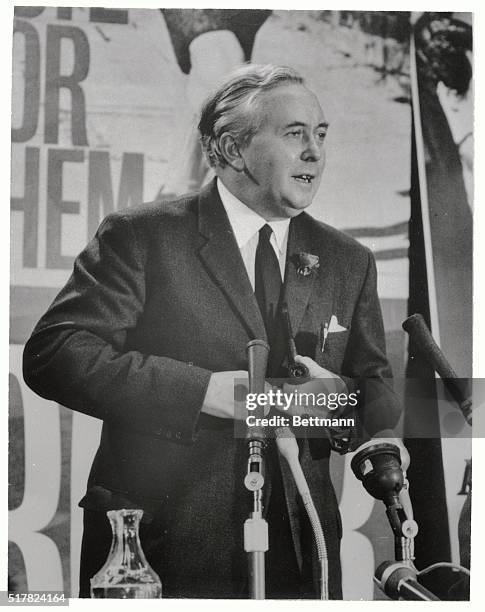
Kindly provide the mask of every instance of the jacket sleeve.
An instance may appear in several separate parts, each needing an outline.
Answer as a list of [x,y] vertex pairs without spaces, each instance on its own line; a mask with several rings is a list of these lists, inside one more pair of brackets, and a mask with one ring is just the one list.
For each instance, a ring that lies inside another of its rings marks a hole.
[[167,357],[143,354],[135,350],[124,350],[127,333],[136,326],[144,308],[145,294],[145,267],[147,256],[147,245],[139,240],[134,222],[116,212],[105,219],[94,238],[76,260],[72,276],[37,325],[24,350],[24,378],[29,387],[39,395],[75,410],[142,433],[170,438],[190,444],[193,439],[197,422],[211,372]]
[[367,250],[368,261],[366,274],[352,319],[351,331],[345,354],[342,371],[351,379],[348,386],[358,388],[360,396],[358,417],[364,438],[372,437],[379,432],[392,429],[396,426],[402,410],[400,402],[392,387],[392,372],[386,354],[384,329],[381,310],[377,290],[377,271],[373,254]]

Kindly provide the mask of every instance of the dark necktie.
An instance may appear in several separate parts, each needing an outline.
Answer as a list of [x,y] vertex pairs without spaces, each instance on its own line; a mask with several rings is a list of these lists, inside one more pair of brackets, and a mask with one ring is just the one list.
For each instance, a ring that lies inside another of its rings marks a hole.
[[265,325],[271,350],[275,347],[278,331],[278,308],[282,286],[282,283],[279,264],[276,254],[270,242],[271,235],[273,231],[270,226],[266,224],[260,230],[255,262],[255,294]]

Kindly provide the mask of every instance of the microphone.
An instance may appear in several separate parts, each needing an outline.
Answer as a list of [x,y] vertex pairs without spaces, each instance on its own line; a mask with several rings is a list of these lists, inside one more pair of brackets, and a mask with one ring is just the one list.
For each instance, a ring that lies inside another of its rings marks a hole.
[[418,583],[416,571],[408,565],[404,563],[385,561],[380,564],[376,570],[374,580],[378,587],[390,598],[396,600],[401,599],[413,601],[441,601],[434,594]]
[[292,330],[287,304],[285,301],[282,305],[281,312],[285,323],[288,341],[289,355],[288,371],[290,378],[297,379],[304,379],[299,382],[305,382],[309,377],[309,369],[303,364],[296,362],[297,350]]
[[320,589],[320,598],[327,601],[329,597],[328,584],[328,552],[324,532],[305,477],[299,461],[299,448],[294,434],[290,427],[276,427],[275,432],[277,447],[280,453],[286,460],[288,464],[298,491],[300,495],[311,525],[315,541],[320,569],[319,581]]
[[384,502],[388,519],[395,538],[395,554],[397,559],[401,561],[413,559],[413,538],[417,535],[418,527],[416,523],[412,518],[412,508],[407,489],[403,488],[405,481],[402,466],[400,449],[395,443],[370,441],[362,445],[351,460],[351,468],[356,478],[362,482],[365,489],[373,497]]
[[413,314],[402,323],[402,327],[406,331],[432,367],[439,375],[443,380],[446,387],[460,408],[467,423],[472,426],[472,401],[468,381],[459,378],[435,341],[421,314]]
[[[247,489],[254,492],[260,490],[264,484],[263,463],[263,457],[265,446],[265,428],[259,425],[255,425],[247,428],[246,439],[248,443],[248,449],[249,453],[247,473],[244,482]],[[269,345],[264,341],[260,339],[256,339],[249,342],[246,347],[248,362],[248,367],[249,393],[264,393],[265,389],[265,380],[269,350]],[[255,412],[256,419],[264,417],[264,407],[258,406]]]
[[[264,340],[256,339],[249,342],[246,347],[248,363],[248,381],[249,393],[259,394],[265,392],[265,381],[269,351],[269,346]],[[264,440],[265,436],[263,427],[259,426],[253,426],[248,429],[248,437]],[[257,406],[254,415],[259,418],[264,416],[264,408],[261,406]]]
[[282,426],[275,429],[275,435],[277,447],[280,453],[286,460],[289,466],[299,493],[303,500],[304,500],[310,496],[310,491],[305,477],[299,461],[299,448],[293,431],[288,426]]
[[399,448],[395,444],[370,441],[362,446],[352,459],[351,468],[356,478],[362,482],[365,489],[371,496],[384,502],[387,507],[399,504],[399,494],[404,482]]

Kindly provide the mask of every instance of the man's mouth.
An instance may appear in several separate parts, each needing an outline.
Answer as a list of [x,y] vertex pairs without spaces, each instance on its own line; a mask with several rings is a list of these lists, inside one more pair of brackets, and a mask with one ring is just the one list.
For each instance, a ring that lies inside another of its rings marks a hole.
[[298,175],[294,175],[293,178],[298,181],[303,183],[310,184],[311,184],[315,177],[313,175],[307,174],[302,174]]

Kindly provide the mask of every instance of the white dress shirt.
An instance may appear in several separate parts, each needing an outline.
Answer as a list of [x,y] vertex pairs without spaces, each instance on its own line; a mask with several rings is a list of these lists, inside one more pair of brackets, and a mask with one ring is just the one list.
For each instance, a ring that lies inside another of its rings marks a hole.
[[268,222],[262,217],[243,203],[230,192],[218,177],[217,186],[220,197],[227,214],[249,278],[254,291],[255,285],[255,263],[256,251],[259,239],[259,231],[266,223],[272,228],[273,232],[270,239],[270,243],[274,250],[279,263],[281,278],[284,280],[288,236],[290,219],[286,219]]

